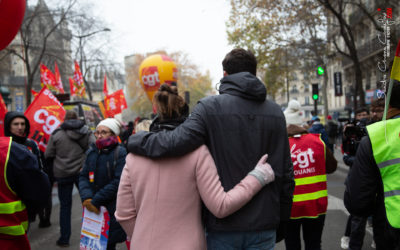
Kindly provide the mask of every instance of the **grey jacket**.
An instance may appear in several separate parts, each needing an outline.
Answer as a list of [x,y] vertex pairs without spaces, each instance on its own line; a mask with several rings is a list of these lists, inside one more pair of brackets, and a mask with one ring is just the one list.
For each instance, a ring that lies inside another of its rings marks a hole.
[[85,154],[90,144],[95,142],[95,138],[91,130],[80,120],[66,120],[61,126],[53,132],[49,140],[45,153],[45,158],[54,158],[53,165],[54,177],[58,178],[62,178],[77,175],[82,167],[85,159]]

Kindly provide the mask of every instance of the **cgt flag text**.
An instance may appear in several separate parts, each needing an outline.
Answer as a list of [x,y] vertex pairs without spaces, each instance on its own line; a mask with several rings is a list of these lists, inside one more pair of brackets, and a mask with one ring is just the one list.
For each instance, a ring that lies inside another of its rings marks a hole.
[[25,115],[30,122],[31,127],[29,137],[37,142],[40,150],[44,152],[47,146],[47,143],[52,132],[64,121],[65,111],[61,104],[56,97],[52,94],[50,90],[44,87],[39,93],[34,100],[26,110]]

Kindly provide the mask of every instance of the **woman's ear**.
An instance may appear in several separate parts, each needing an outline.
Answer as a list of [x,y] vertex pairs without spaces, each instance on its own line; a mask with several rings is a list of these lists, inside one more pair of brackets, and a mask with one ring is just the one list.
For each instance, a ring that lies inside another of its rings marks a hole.
[[228,75],[230,75],[225,71],[223,71],[223,75],[224,77]]

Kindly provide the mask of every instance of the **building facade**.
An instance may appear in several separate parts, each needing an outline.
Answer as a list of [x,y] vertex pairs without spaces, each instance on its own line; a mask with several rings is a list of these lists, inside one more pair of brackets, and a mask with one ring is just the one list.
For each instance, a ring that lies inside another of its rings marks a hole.
[[[397,42],[400,35],[400,9],[397,1],[367,0],[361,1],[370,17],[362,11],[358,6],[348,3],[344,9],[344,15],[347,22],[351,28],[357,51],[357,55],[360,62],[362,74],[362,86],[365,96],[365,102],[366,106],[370,105],[372,100],[377,99],[377,91],[382,90],[384,81],[389,82],[391,62],[393,60],[396,47],[390,41],[390,37]],[[351,112],[354,108],[353,102],[354,98],[355,67],[351,59],[338,53],[334,41],[342,51],[349,53],[340,34],[340,30],[337,19],[333,15],[329,14],[327,18],[328,23],[327,32],[328,49],[333,52],[329,57],[327,68],[329,78],[328,81],[328,106],[330,111],[347,111]],[[343,96],[335,96],[335,73],[341,75]],[[383,32],[377,29],[383,28]]]
[[[26,106],[27,76],[27,67],[23,60],[28,60],[30,67],[36,67],[29,70],[36,70],[34,76],[32,89],[37,91],[41,90],[40,73],[38,62],[44,64],[54,72],[55,62],[57,62],[65,91],[69,92],[68,76],[73,76],[71,50],[71,42],[72,36],[66,20],[57,25],[53,13],[47,6],[44,0],[39,0],[36,6],[27,6],[24,21],[21,30],[7,48],[0,52],[0,85],[3,91],[9,93],[7,104],[9,109],[23,112]],[[47,38],[46,36],[53,27],[57,27]],[[29,44],[23,42],[22,36],[24,36],[24,40]],[[43,54],[42,59],[39,58]]]

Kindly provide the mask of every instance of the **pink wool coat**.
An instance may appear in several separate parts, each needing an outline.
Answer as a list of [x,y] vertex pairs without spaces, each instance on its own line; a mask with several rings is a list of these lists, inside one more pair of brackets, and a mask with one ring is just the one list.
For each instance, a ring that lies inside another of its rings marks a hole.
[[132,154],[127,155],[125,166],[121,177],[117,198],[117,205],[115,216],[131,240],[131,250],[158,250],[162,249],[185,250],[206,249],[204,230],[201,220],[201,199],[208,209],[218,217],[228,216],[240,208],[246,203],[261,189],[261,185],[255,177],[249,175],[228,192],[224,192],[213,160],[206,146],[202,146],[196,150],[184,156],[175,158],[151,159]]

